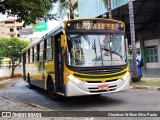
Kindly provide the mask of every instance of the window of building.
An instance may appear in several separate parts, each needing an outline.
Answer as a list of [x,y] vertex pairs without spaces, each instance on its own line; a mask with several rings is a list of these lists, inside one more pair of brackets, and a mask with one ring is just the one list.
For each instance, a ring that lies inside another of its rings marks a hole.
[[158,55],[157,46],[149,46],[151,47],[147,47],[145,48],[146,60],[147,63],[151,63],[158,62]]
[[10,32],[14,32],[14,29],[12,28],[10,28]]
[[20,37],[19,33],[18,35],[17,33],[17,37]]

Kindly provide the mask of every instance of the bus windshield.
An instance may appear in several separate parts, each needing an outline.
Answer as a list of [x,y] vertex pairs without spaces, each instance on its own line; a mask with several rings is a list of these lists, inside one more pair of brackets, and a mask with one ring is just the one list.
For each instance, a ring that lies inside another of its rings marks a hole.
[[103,66],[113,66],[122,65],[126,64],[126,60],[125,43],[124,35],[120,34],[99,34],[97,35],[82,33],[78,34],[68,34],[67,39],[67,57],[66,61],[68,65],[78,67],[84,67]]

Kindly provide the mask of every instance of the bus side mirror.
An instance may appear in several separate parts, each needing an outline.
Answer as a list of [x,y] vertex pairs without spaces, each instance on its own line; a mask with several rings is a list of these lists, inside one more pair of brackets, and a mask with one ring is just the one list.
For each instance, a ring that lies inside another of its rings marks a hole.
[[65,35],[61,35],[61,47],[63,47],[64,49],[65,45]]

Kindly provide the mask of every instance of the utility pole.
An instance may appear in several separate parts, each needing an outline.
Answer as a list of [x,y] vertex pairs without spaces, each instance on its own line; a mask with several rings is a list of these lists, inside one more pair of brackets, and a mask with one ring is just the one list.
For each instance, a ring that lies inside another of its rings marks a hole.
[[107,7],[107,11],[109,14],[109,19],[113,18],[112,17],[112,15],[111,4],[111,0],[107,0],[108,4]]
[[133,0],[128,0],[129,13],[130,27],[130,33],[131,39],[132,53],[132,61],[131,66],[132,72],[131,77],[133,82],[137,82],[140,81],[140,76],[139,78],[137,70],[136,57],[136,52],[135,37],[135,32],[134,19],[133,4]]

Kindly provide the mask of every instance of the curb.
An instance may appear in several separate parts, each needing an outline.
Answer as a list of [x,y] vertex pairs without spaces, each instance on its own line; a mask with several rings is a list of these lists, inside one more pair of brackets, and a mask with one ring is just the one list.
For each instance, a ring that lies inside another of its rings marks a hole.
[[142,77],[141,80],[160,80],[160,78],[148,78]]
[[130,86],[131,89],[144,89],[151,90],[160,91],[160,87],[156,87],[146,86]]

